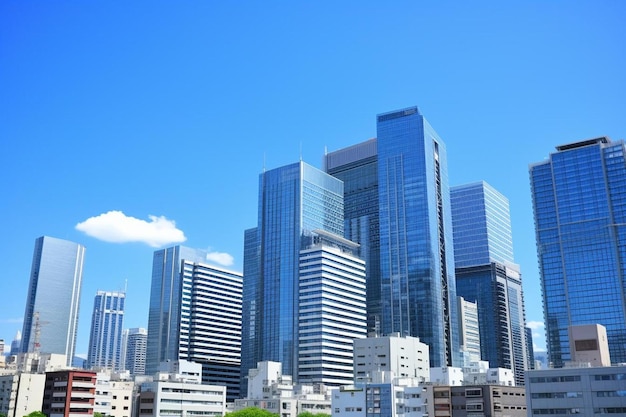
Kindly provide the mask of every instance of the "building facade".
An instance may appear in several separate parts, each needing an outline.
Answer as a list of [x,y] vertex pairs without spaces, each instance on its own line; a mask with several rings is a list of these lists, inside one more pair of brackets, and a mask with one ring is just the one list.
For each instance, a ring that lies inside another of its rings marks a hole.
[[626,172],[624,141],[612,142],[607,136],[559,146],[545,161],[529,166],[536,234],[537,249],[542,285],[546,338],[549,360],[556,368],[571,360],[568,331],[570,325],[600,324],[606,327],[611,358],[614,363],[626,363],[626,261]]
[[207,264],[207,252],[178,246],[154,252],[154,256],[152,288],[151,288],[146,366],[146,372],[152,374],[158,370],[160,362],[184,360],[202,364],[202,382],[209,384],[221,384],[228,387],[227,398],[231,401],[239,397],[241,342],[242,275],[238,273]]
[[458,314],[458,323],[460,344],[460,348],[463,359],[463,366],[468,362],[481,360],[481,346],[479,324],[478,307],[476,303],[465,300],[462,296],[457,296]]
[[380,333],[381,307],[380,252],[378,188],[378,170],[377,141],[375,138],[352,146],[326,154],[324,159],[325,171],[344,182],[344,237],[359,244],[360,257],[366,261],[367,303],[367,327],[368,333]]
[[123,369],[122,355],[122,335],[124,314],[125,292],[116,292],[98,291],[94,299],[91,328],[87,361],[87,365],[90,369],[99,368],[104,368],[114,370],[119,370]]
[[309,384],[322,383],[328,386],[337,386],[353,383],[353,340],[366,337],[366,297],[365,262],[356,256],[358,245],[339,236],[318,230],[312,233],[310,244],[300,251],[299,280],[298,368],[297,375],[300,384]]
[[484,181],[451,188],[452,216],[453,221],[457,295],[461,296],[466,300],[477,304],[479,318],[481,359],[488,361],[491,368],[504,368],[513,370],[516,376],[516,385],[524,385],[524,373],[529,367],[529,353],[527,349],[525,312],[520,269],[513,261],[512,238],[508,199]]
[[143,328],[132,328],[123,330],[123,341],[122,346],[124,369],[129,371],[131,375],[144,375],[146,371],[147,329]]
[[26,302],[20,351],[24,353],[29,351],[65,354],[69,366],[75,353],[76,335],[78,326],[78,317],[85,247],[76,243],[46,236],[36,239],[29,285]]
[[242,376],[246,376],[250,366],[255,366],[257,362],[268,360],[281,362],[285,373],[297,377],[298,346],[299,274],[300,251],[304,248],[313,230],[321,230],[343,237],[343,183],[339,180],[301,161],[296,163],[264,172],[259,177],[258,224],[256,228],[246,231],[244,257],[244,287],[243,322],[242,356],[248,360],[242,368]]
[[452,230],[445,144],[415,106],[377,115],[377,138],[325,155],[325,170],[345,182],[345,211],[346,237],[361,244],[364,259],[371,264],[368,268],[368,330],[384,335],[395,333],[418,337],[430,346],[431,364],[441,366],[458,363],[458,337],[456,325],[456,293],[452,239]]
[[42,408],[42,412],[47,416],[52,417],[63,417],[92,416],[95,404],[96,378],[96,373],[88,371],[68,370],[63,371],[47,372],[46,374]]

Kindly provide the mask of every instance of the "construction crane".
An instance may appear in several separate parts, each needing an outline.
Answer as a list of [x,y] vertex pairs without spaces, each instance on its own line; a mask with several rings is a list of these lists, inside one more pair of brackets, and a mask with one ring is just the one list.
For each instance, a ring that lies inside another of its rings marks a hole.
[[41,345],[40,341],[41,335],[41,326],[51,322],[45,321],[40,321],[40,314],[37,310],[33,315],[34,321],[34,327],[33,350],[34,353],[39,353]]

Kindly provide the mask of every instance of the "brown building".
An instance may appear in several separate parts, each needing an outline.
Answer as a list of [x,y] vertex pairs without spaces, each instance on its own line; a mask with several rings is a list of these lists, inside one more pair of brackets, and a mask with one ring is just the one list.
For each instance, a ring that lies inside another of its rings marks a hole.
[[427,415],[435,417],[467,417],[480,415],[486,417],[506,416],[517,417],[527,417],[527,410],[525,392],[525,388],[499,385],[474,385],[452,386],[425,385],[430,405]]
[[96,372],[80,370],[63,370],[65,371],[50,372],[46,373],[42,410],[45,415],[49,417],[89,416],[93,415],[95,399],[96,381]]

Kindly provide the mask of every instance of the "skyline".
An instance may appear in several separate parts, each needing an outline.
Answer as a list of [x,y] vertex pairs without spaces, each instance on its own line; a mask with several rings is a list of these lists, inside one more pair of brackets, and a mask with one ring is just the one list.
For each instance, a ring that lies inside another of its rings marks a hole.
[[[93,299],[97,290],[114,291],[128,288],[124,328],[147,327],[153,251],[178,244],[215,253],[216,265],[242,272],[244,230],[256,226],[259,173],[302,160],[320,169],[323,154],[375,137],[377,114],[416,105],[446,144],[451,187],[483,180],[509,198],[515,260],[521,267],[528,322],[543,322],[528,168],[547,157],[557,145],[605,135],[616,141],[626,137],[624,125],[626,83],[624,50],[626,5],[616,2],[556,3],[425,5],[400,2],[394,9],[367,2],[341,4],[269,5],[156,4],[4,3],[0,5],[0,169],[3,176],[0,211],[5,238],[0,244],[5,266],[0,291],[5,295],[0,316],[0,336],[8,346],[17,330],[21,330],[35,239],[44,235],[73,241],[86,247],[77,350],[86,355]],[[130,237],[147,242],[110,243],[81,232],[110,211],[115,224],[124,223],[120,230],[141,230]],[[156,224],[168,233],[152,233]],[[539,347],[546,348],[542,328]]]

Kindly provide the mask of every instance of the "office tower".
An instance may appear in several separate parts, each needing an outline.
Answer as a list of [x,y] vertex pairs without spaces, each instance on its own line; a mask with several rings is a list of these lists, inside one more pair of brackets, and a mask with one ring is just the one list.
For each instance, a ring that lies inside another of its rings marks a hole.
[[144,375],[146,372],[146,360],[147,338],[147,329],[143,328],[133,328],[129,329],[125,329],[123,333],[123,342],[122,346],[124,369],[130,372],[131,375]]
[[11,356],[15,356],[19,354],[21,350],[21,340],[22,336],[21,335],[21,331],[18,330],[11,344],[9,355]]
[[124,313],[125,292],[116,292],[98,291],[94,299],[90,337],[88,350],[87,365],[90,369],[99,368],[104,368],[114,370],[122,370],[123,366],[121,350]]
[[380,323],[380,333],[384,335],[394,333],[418,337],[430,346],[431,365],[435,367],[458,364],[458,335],[456,327],[456,293],[454,271],[447,164],[445,145],[416,107],[377,115],[377,139],[369,141],[326,155],[326,170],[344,181],[346,189],[351,191],[346,197],[346,224],[351,225],[350,238],[366,247],[365,261],[379,254],[377,264],[368,270],[368,315],[370,329]]
[[623,260],[626,252],[626,181],[625,147],[623,141],[613,142],[606,136],[555,147],[556,151],[547,160],[529,166],[535,223],[538,256],[542,285],[547,348],[550,362],[557,368],[572,359],[568,337],[568,326],[587,324],[602,324],[606,329],[612,363],[626,363],[626,351],[626,264]]
[[247,358],[246,367],[242,367],[242,377],[247,376],[250,364],[268,360],[282,363],[284,374],[293,376],[297,381],[298,339],[299,261],[300,253],[313,230],[323,230],[343,237],[343,185],[341,181],[301,161],[296,163],[260,173],[259,186],[258,223],[256,228],[246,231],[244,257],[244,299],[243,315],[246,328],[243,332],[242,355]]
[[465,300],[462,296],[457,296],[458,310],[458,324],[460,345],[460,349],[463,356],[463,365],[466,366],[467,364],[481,360],[481,353],[480,349],[481,345],[479,326],[478,307],[476,303]]
[[524,372],[529,367],[526,341],[525,320],[521,275],[519,266],[513,263],[512,238],[508,199],[484,181],[450,188],[453,224],[457,294],[466,300],[477,303],[481,341],[481,359],[488,361],[491,368],[504,368],[513,370],[517,385],[524,385]]
[[207,252],[178,246],[154,252],[148,328],[148,343],[146,357],[146,373],[153,374],[158,370],[161,362],[184,360],[202,364],[202,383],[226,385],[228,401],[232,401],[239,396],[241,337],[242,274],[207,264]]
[[66,355],[68,365],[71,365],[75,350],[79,305],[85,247],[76,243],[46,236],[36,239],[22,332],[21,352],[35,351],[49,353],[57,353]]
[[528,369],[535,369],[534,348],[532,330],[529,326],[525,328],[526,338],[526,348],[528,360]]
[[364,142],[326,154],[324,159],[325,171],[344,182],[344,237],[360,244],[359,250],[361,258],[366,261],[367,310],[367,323],[368,333],[379,333],[381,316],[380,250],[379,227],[377,139],[371,139]]
[[312,231],[310,243],[300,251],[298,315],[298,381],[302,384],[310,384],[321,383],[327,386],[337,386],[353,384],[353,340],[366,337],[366,297],[365,262],[356,256],[358,245],[339,236],[319,230]]

